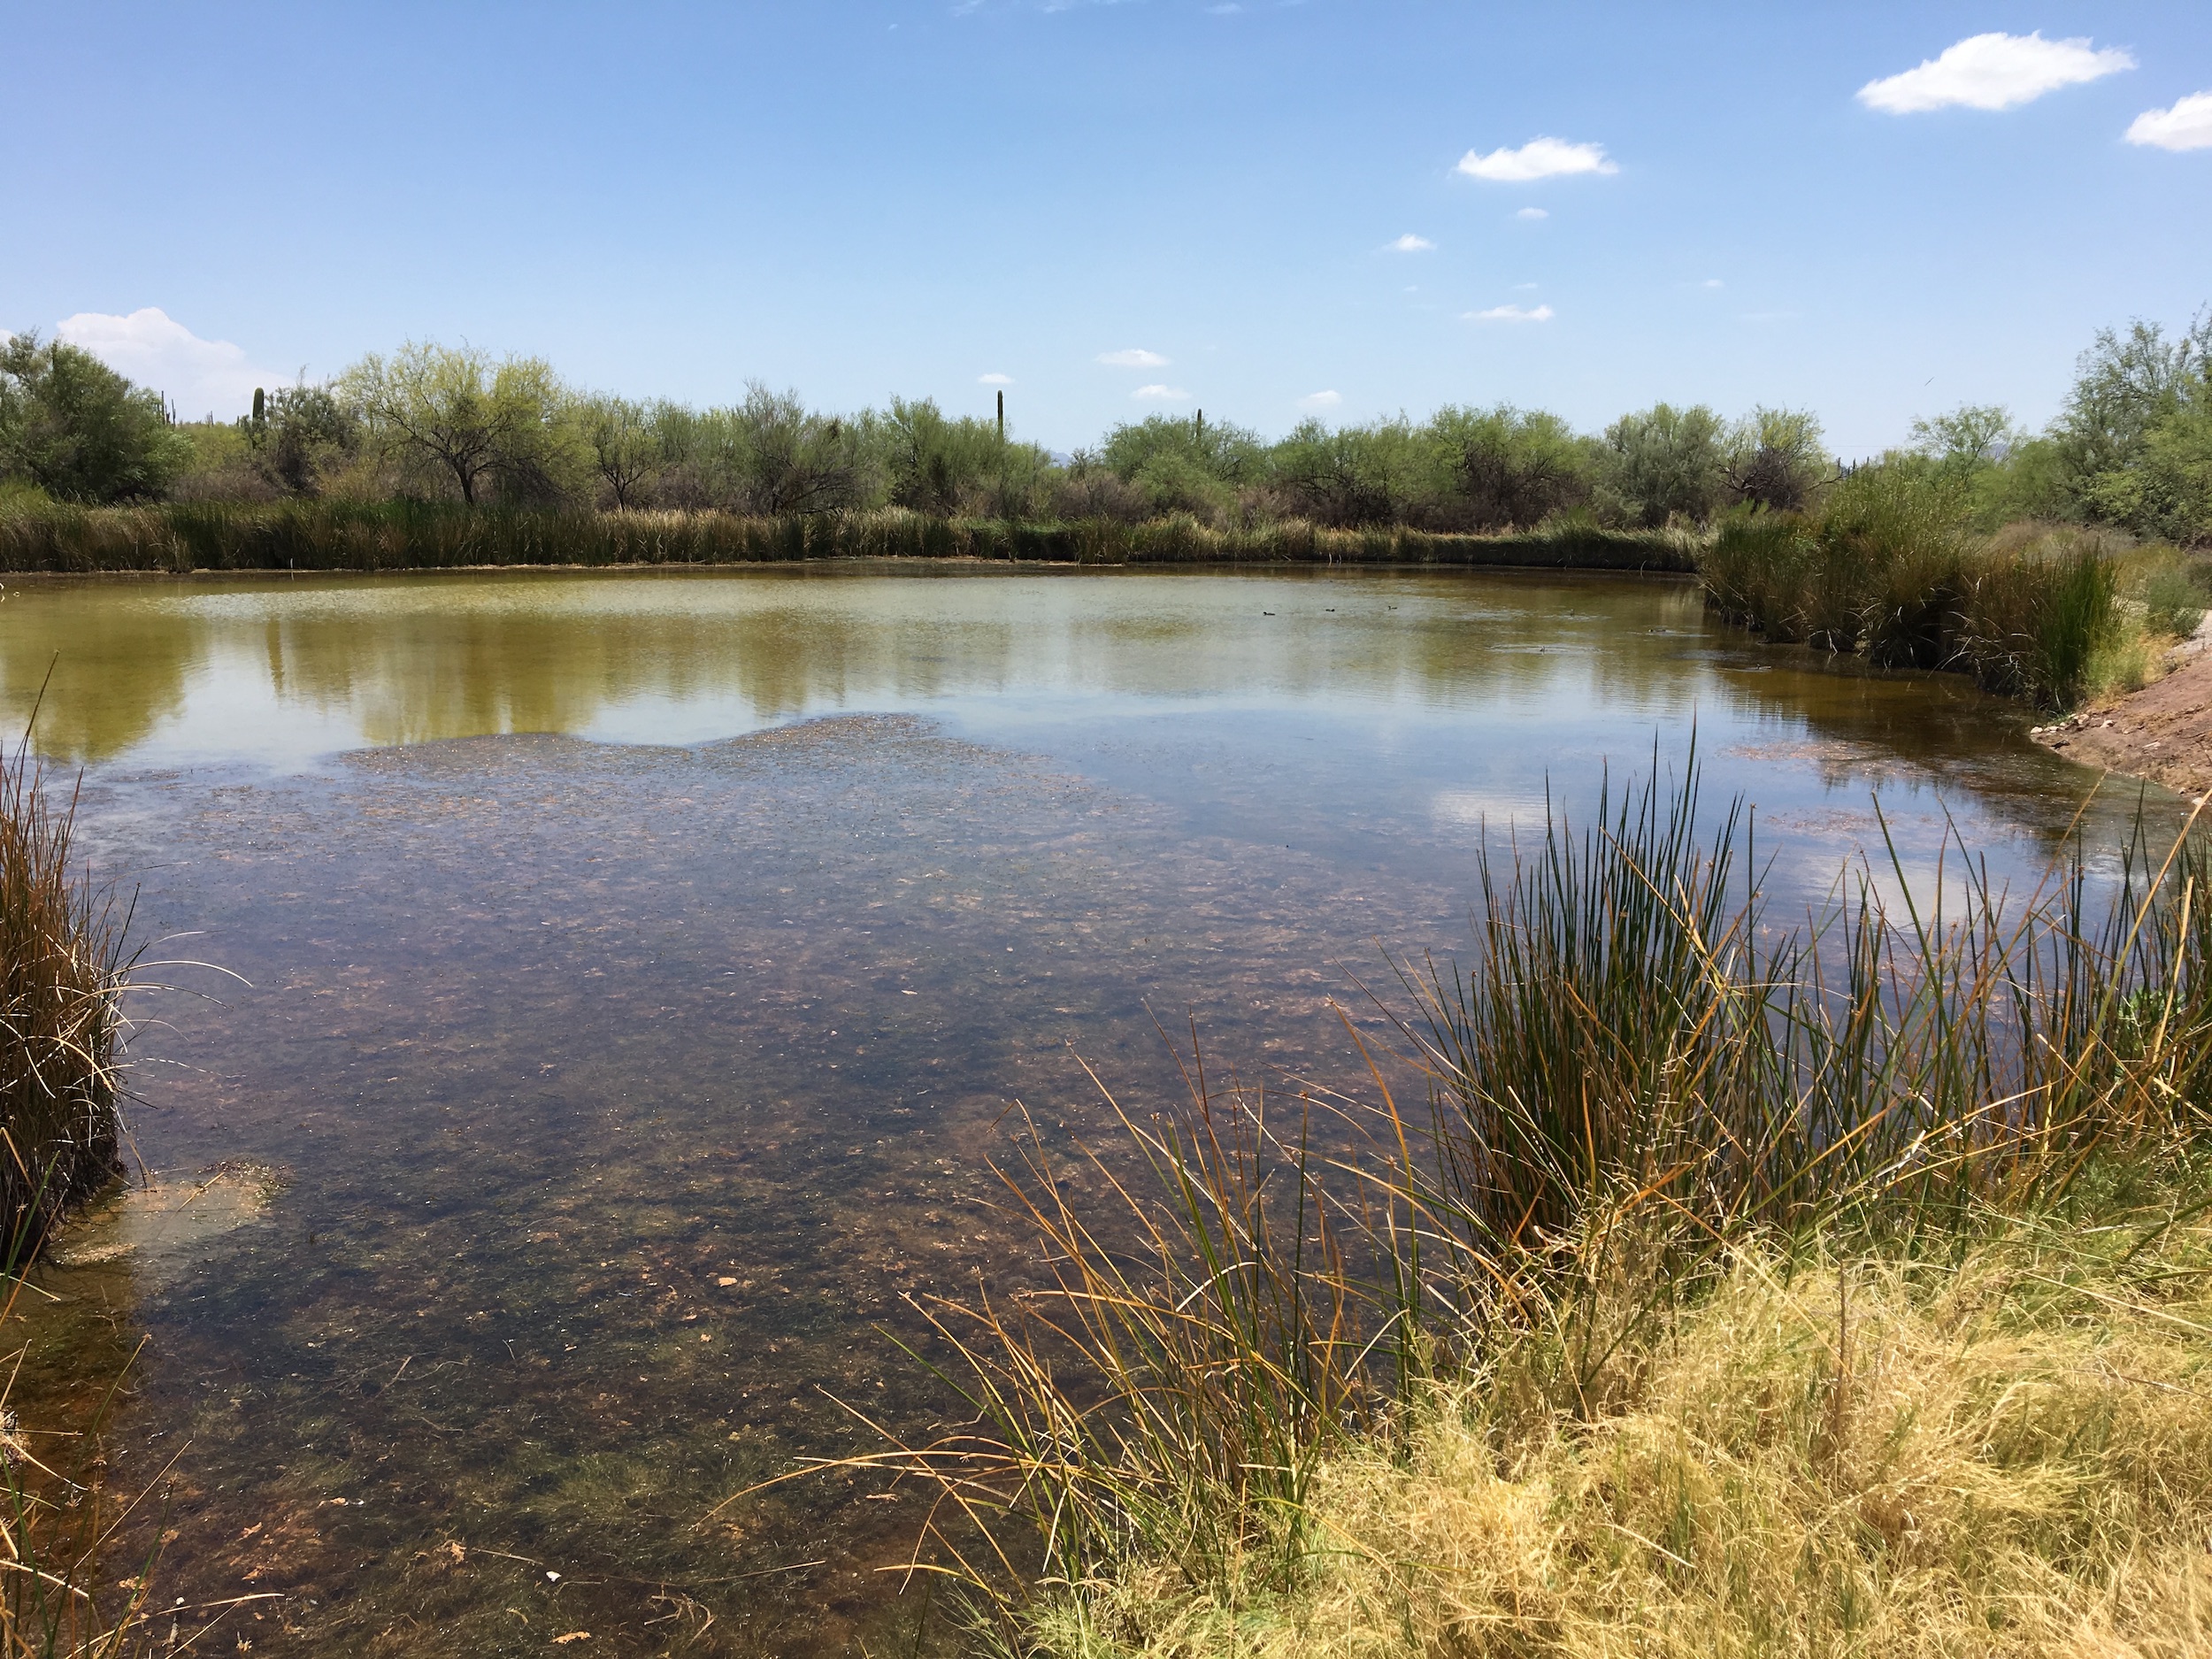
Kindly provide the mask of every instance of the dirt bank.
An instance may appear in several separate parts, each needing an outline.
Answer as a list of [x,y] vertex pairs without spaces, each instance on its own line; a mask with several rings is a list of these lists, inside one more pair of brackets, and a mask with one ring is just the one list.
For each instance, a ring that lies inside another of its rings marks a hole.
[[2037,741],[2083,764],[2149,779],[2198,802],[2212,795],[2212,638],[2202,629],[2177,651],[2178,664],[2168,676],[2140,690],[2085,710],[2055,725],[2035,729]]

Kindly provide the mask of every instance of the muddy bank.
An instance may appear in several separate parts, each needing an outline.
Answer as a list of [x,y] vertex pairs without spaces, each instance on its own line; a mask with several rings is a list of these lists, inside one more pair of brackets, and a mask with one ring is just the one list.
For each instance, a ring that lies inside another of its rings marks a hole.
[[2167,677],[2138,691],[2085,710],[2032,733],[2039,742],[2082,764],[2152,780],[2198,802],[2212,795],[2212,654],[2205,631],[2183,646],[2181,661]]

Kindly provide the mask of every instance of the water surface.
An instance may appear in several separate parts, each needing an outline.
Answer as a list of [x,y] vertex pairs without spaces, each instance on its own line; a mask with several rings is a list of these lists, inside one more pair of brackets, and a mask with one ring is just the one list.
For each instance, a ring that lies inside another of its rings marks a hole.
[[[1071,1046],[1141,1105],[1175,1087],[1156,1017],[1245,1069],[1352,1079],[1355,1057],[1329,1004],[1394,951],[1454,950],[1463,939],[1478,849],[1559,799],[1586,810],[1602,774],[1681,763],[1694,729],[1711,791],[1751,796],[1792,895],[1815,895],[1868,835],[1878,788],[1911,872],[1930,872],[1947,820],[2016,877],[2035,870],[2094,780],[2027,741],[2027,715],[1944,676],[1872,676],[1720,628],[1678,580],[1475,574],[977,572],[860,569],[10,585],[0,605],[0,712],[20,723],[44,680],[38,747],[85,770],[83,825],[103,866],[137,881],[145,930],[250,982],[142,1004],[138,1152],[176,1181],[227,1165],[276,1183],[267,1206],[180,1258],[94,1260],[47,1275],[81,1371],[150,1334],[120,1435],[119,1479],[174,1463],[162,1589],[196,1602],[276,1592],[224,1617],[260,1653],[532,1654],[582,1628],[594,1652],[837,1653],[909,1644],[916,1599],[894,1594],[912,1511],[826,1482],[704,1517],[736,1486],[867,1440],[830,1396],[910,1427],[946,1403],[878,1331],[912,1327],[903,1298],[1023,1273],[987,1164],[1014,1098],[1070,1137],[1099,1121]],[[70,1365],[50,1359],[27,1387],[65,1388]]]

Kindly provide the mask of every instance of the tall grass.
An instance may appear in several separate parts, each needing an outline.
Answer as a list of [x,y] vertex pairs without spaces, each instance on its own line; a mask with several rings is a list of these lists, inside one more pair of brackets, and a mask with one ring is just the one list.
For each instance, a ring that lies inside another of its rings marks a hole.
[[1876,490],[1870,485],[1818,518],[1795,514],[1739,513],[1724,521],[1700,565],[1709,601],[1724,614],[1778,641],[1865,656],[1878,665],[1950,670],[1970,674],[1987,689],[2062,710],[2101,687],[2101,670],[2124,642],[2119,565],[2100,536],[2054,529],[2026,541],[1974,538],[1914,488]]
[[707,565],[857,557],[1021,559],[1081,563],[1265,562],[1524,566],[1687,572],[1694,567],[1694,540],[1664,532],[1614,532],[1581,525],[1493,536],[1439,534],[1403,529],[1331,530],[1293,520],[1248,529],[1217,530],[1184,517],[1130,525],[1105,519],[1055,524],[957,519],[894,509],[756,519],[715,511],[599,511],[464,506],[448,503],[307,501],[265,504],[179,503],[133,508],[88,508],[19,498],[0,502],[0,571],[73,572],[111,571],[385,571],[514,565]]
[[1899,1261],[1955,1254],[1994,1215],[2047,1211],[2117,1164],[2172,1168],[2212,1103],[2212,923],[2205,916],[2202,856],[2185,836],[2154,859],[2139,836],[2096,898],[2078,842],[2029,895],[2001,892],[1962,846],[1923,894],[1893,851],[1886,869],[1864,865],[1798,929],[1776,928],[1766,912],[1751,818],[1739,803],[1702,822],[1694,761],[1681,780],[1630,790],[1579,833],[1555,818],[1532,847],[1484,870],[1474,952],[1464,973],[1409,964],[1394,1025],[1427,1090],[1426,1112],[1403,1110],[1380,1054],[1360,1098],[1307,1087],[1290,1102],[1188,1065],[1188,1103],[1149,1118],[1108,1103],[1126,1153],[1056,1157],[1033,1129],[1003,1179],[1036,1238],[1041,1288],[929,1304],[967,1425],[850,1460],[938,1494],[922,1555],[977,1591],[1002,1643],[1089,1653],[1133,1574],[1165,1575],[1194,1605],[1297,1594],[1346,1545],[1317,1496],[1348,1463],[1413,1455],[1445,1399],[1594,1430],[1647,1399],[1663,1339],[1756,1262],[1775,1271],[1843,1243]]
[[58,799],[31,752],[27,733],[12,757],[0,758],[0,1223],[11,1256],[27,1259],[65,1210],[118,1176],[120,1002],[132,963],[126,943],[128,917],[73,863],[75,798]]

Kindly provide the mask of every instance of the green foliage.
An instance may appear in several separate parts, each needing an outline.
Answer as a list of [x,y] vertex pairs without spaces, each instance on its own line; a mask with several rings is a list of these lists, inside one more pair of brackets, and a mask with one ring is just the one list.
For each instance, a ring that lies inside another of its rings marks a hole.
[[1925,456],[1906,454],[1855,469],[1833,488],[1817,517],[1740,510],[1726,516],[1701,564],[1702,580],[1715,608],[1781,642],[1802,642],[1832,651],[1861,652],[1879,665],[1946,669],[1970,673],[1987,688],[2062,710],[2097,687],[2102,664],[2120,641],[2119,572],[2110,550],[2090,535],[2062,532],[1998,546],[1968,528],[1974,476]]
[[1969,474],[2001,465],[2024,438],[2004,407],[1995,405],[1964,405],[1936,417],[1915,419],[1911,430],[1914,449],[1947,471]]
[[2212,311],[2207,311],[2181,336],[2170,340],[2158,325],[2137,319],[2124,334],[2103,330],[2078,364],[2076,384],[2051,434],[2065,473],[2073,516],[2118,526],[2139,535],[2162,536],[2184,542],[2212,538]]
[[1273,480],[1299,513],[1325,526],[1355,526],[1402,522],[1418,499],[1432,472],[1431,452],[1416,430],[1402,417],[1362,426],[1328,429],[1317,420],[1306,420],[1273,449],[1269,458]]
[[158,497],[192,461],[191,445],[169,425],[157,393],[137,388],[81,349],[58,341],[44,344],[27,333],[0,342],[0,478],[26,480],[57,499],[96,503]]
[[1133,481],[1157,462],[1170,457],[1182,465],[1175,470],[1186,477],[1194,472],[1232,489],[1265,482],[1268,468],[1267,448],[1254,432],[1231,424],[1156,414],[1140,422],[1119,425],[1108,434],[1097,459],[1118,477]]
[[1726,427],[1718,416],[1703,404],[1679,410],[1663,402],[1644,411],[1622,417],[1605,432],[1599,497],[1601,505],[1622,522],[1656,528],[1676,519],[1704,525],[1722,503],[1727,480]]
[[912,402],[894,398],[887,416],[877,425],[878,442],[885,456],[889,499],[898,506],[949,516],[976,510],[999,480],[1010,449],[994,422],[971,417],[948,418],[933,398]]
[[1423,430],[1437,474],[1435,515],[1454,528],[1481,531],[1532,526],[1587,504],[1594,492],[1597,459],[1591,448],[1557,415],[1502,404],[1485,411],[1450,405],[1440,410]]

